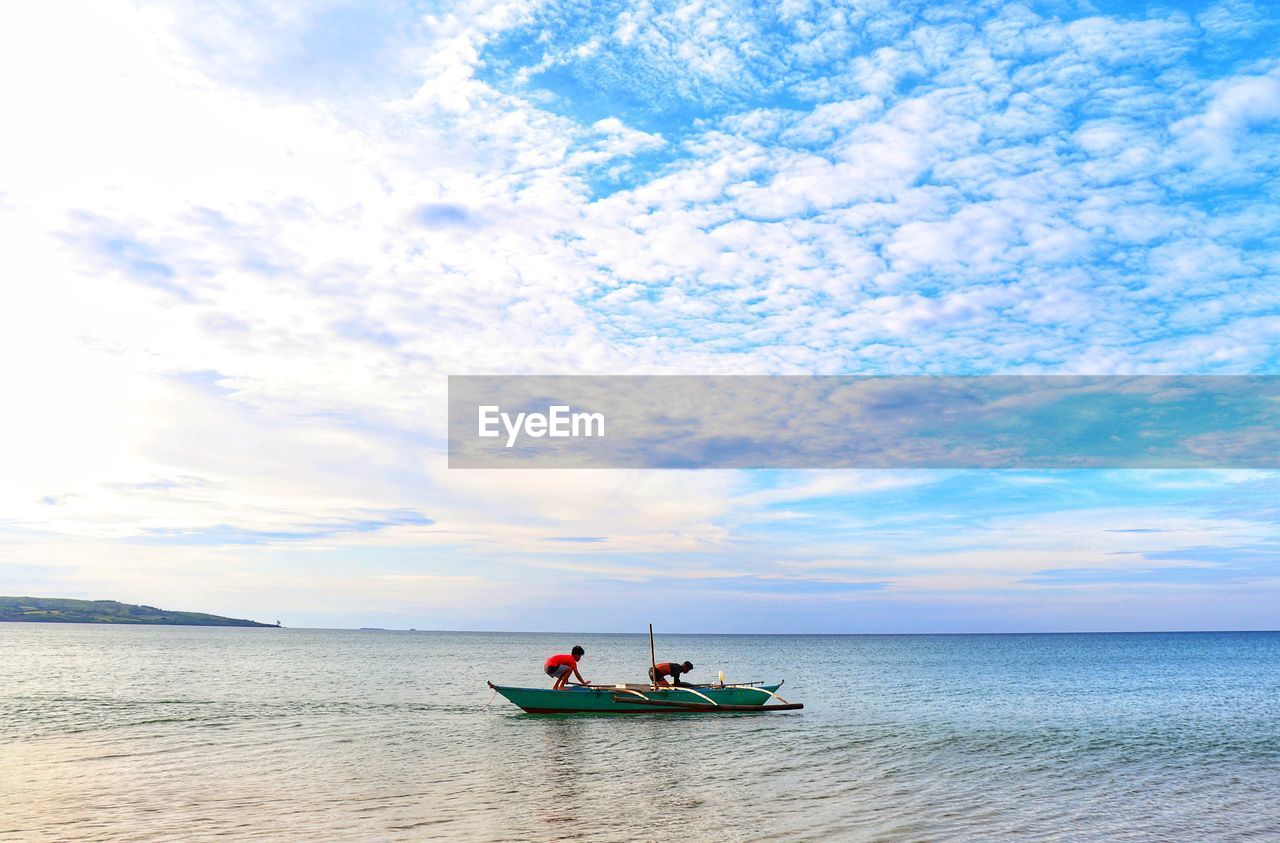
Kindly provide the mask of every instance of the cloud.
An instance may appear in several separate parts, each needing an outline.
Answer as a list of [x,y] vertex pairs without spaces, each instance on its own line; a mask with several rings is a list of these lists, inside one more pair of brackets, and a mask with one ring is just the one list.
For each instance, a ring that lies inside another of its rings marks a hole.
[[419,527],[434,524],[432,519],[413,511],[361,512],[356,516],[319,523],[300,524],[288,529],[251,529],[225,524],[184,528],[145,528],[132,541],[152,544],[201,545],[256,545],[269,543],[326,539],[350,533],[368,533],[403,525]]
[[[1266,76],[1241,76],[1215,82],[1208,87],[1212,97],[1204,111],[1177,123],[1173,128],[1193,151],[1203,156],[1203,165],[1213,171],[1228,171],[1242,174],[1260,167],[1267,168],[1275,163],[1274,145],[1275,127],[1280,118],[1280,69],[1274,69]],[[1265,144],[1260,148],[1254,147],[1257,143]]]

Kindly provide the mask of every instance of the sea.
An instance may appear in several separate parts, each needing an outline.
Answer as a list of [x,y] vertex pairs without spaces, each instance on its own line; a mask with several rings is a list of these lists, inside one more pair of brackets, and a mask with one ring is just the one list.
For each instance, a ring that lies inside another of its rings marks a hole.
[[646,635],[425,632],[0,623],[0,841],[311,840],[925,841],[940,840],[1185,841],[1280,840],[1280,633],[767,636],[657,635],[658,660],[694,661],[693,680],[786,680],[780,693],[805,709],[767,714],[604,716],[528,716],[491,692],[485,682],[545,687],[544,658],[581,644],[585,679],[640,682],[650,659]]

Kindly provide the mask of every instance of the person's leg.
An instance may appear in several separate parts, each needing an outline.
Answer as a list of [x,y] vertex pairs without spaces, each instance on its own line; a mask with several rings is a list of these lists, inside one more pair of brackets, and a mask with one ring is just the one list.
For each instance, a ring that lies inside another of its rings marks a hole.
[[555,682],[553,685],[553,690],[563,690],[570,673],[570,668],[566,665],[560,665],[557,669]]

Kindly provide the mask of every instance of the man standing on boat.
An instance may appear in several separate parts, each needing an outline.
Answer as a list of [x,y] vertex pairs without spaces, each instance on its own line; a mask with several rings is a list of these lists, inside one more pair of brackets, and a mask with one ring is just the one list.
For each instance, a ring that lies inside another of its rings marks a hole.
[[[649,675],[652,682],[656,685],[666,686],[671,685],[679,687],[685,684],[680,681],[681,674],[689,673],[693,668],[693,664],[688,661],[681,663],[668,662],[658,663],[650,668]],[[670,684],[665,680],[666,675],[671,677]]]
[[553,690],[563,690],[571,673],[583,685],[590,685],[589,681],[583,679],[578,670],[578,660],[586,653],[581,646],[574,646],[569,654],[558,654],[547,659],[544,667],[546,674],[554,679]]

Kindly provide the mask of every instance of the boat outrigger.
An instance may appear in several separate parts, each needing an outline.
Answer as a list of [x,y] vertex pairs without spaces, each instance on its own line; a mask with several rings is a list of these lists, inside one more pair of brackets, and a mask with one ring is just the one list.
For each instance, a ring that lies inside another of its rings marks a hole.
[[765,712],[803,709],[803,704],[788,702],[776,693],[782,683],[767,685],[758,682],[737,684],[658,687],[648,684],[628,684],[572,686],[563,690],[501,686],[489,682],[489,687],[529,714],[610,713],[622,714],[663,713]]

